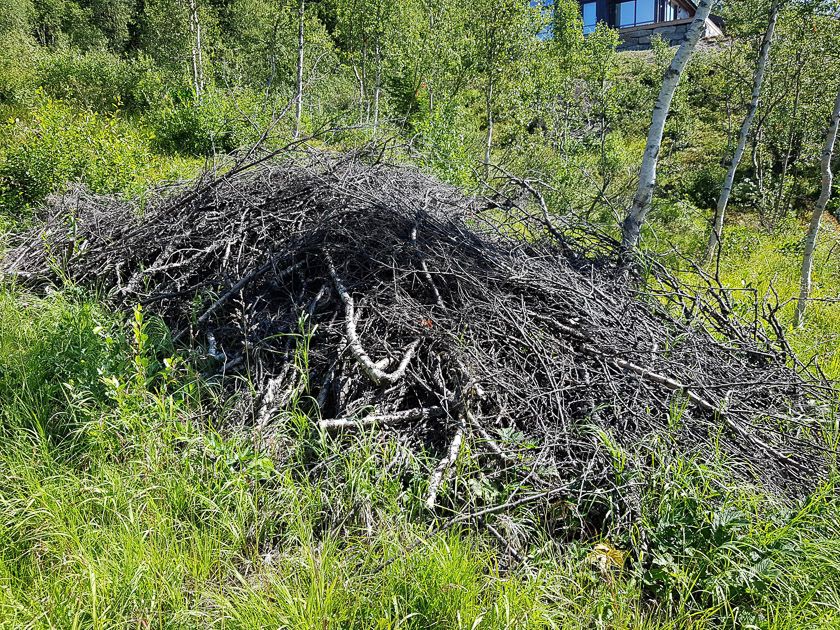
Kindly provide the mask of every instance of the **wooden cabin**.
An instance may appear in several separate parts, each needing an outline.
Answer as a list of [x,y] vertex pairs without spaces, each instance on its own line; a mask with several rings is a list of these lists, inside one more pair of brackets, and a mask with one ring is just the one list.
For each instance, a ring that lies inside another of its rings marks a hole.
[[[677,45],[681,42],[694,17],[696,5],[692,0],[579,0],[582,12],[584,33],[589,33],[595,30],[597,24],[601,22],[618,29],[622,42],[618,50],[642,50],[650,48],[651,36],[659,35],[667,42]],[[712,17],[706,21],[706,32],[703,39],[709,40],[723,36],[722,24],[718,18]]]

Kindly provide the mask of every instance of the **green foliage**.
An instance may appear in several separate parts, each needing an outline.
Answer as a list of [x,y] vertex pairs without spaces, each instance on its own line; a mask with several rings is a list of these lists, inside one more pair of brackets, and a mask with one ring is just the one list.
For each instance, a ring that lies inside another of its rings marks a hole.
[[[169,95],[150,111],[146,118],[153,134],[152,145],[155,150],[170,155],[180,154],[199,157],[225,153],[255,143],[271,122],[271,108],[277,106],[278,99],[267,100],[251,90],[243,89],[233,92],[208,89],[198,102],[193,96],[185,93]],[[285,137],[290,137],[291,131],[288,124],[274,125],[271,139],[276,142]]]
[[675,612],[694,609],[713,611],[714,618],[722,627],[786,627],[793,619],[795,625],[810,617],[813,625],[838,623],[837,611],[827,611],[814,597],[822,587],[834,588],[838,578],[837,541],[831,532],[839,513],[832,481],[816,489],[813,495],[793,506],[771,501],[756,488],[732,486],[719,461],[712,466],[690,459],[664,455],[647,491],[643,508],[647,537],[647,551],[638,570],[642,584],[661,604]]
[[41,51],[27,38],[16,32],[0,33],[0,106],[21,106],[28,102],[31,97],[36,83],[37,69],[37,61],[41,55]]
[[35,10],[32,0],[8,0],[4,4],[2,13],[0,11],[0,36],[4,36],[11,33],[18,34],[25,33],[31,28],[35,14]]
[[466,118],[466,113],[460,108],[453,107],[448,111],[438,109],[418,126],[417,132],[422,140],[421,150],[423,155],[423,163],[444,180],[468,189],[476,185],[476,173],[473,167],[473,152],[469,149],[480,141],[476,138],[470,139],[466,137],[469,127],[466,119],[463,125],[452,125],[453,119]]
[[51,193],[60,190],[70,181],[82,182],[95,192],[118,192],[139,194],[152,182],[190,171],[190,165],[176,162],[162,163],[151,155],[148,135],[113,116],[77,111],[57,101],[40,97],[38,106],[27,120],[14,119],[3,123],[4,145],[0,154],[0,211],[16,216],[24,213]]
[[78,302],[59,296],[45,302],[30,298],[24,299],[16,293],[4,291],[0,297],[0,397],[4,402],[0,414],[4,427],[24,421],[27,428],[32,428],[47,436],[67,435],[79,426],[67,398],[77,396],[102,400],[105,396],[102,379],[123,367],[129,344],[120,332],[115,319],[92,303]]
[[40,66],[38,80],[39,84],[50,97],[62,100],[79,109],[90,109],[100,113],[133,106],[133,92],[139,78],[136,66],[110,53],[97,50],[83,53],[72,50],[67,50],[45,57]]
[[173,0],[149,0],[144,2],[140,33],[141,48],[153,59],[157,66],[166,72],[174,81],[180,81],[189,75],[188,66],[190,58],[190,36],[188,24],[188,6],[186,2],[177,2]]
[[697,206],[701,208],[712,209],[716,207],[717,201],[725,174],[724,168],[716,164],[705,165],[688,176],[688,183],[685,187],[685,193],[690,201]]
[[230,104],[225,98],[211,94],[204,97],[201,102],[195,102],[192,97],[176,98],[166,105],[153,111],[150,122],[151,127],[154,131],[154,144],[158,150],[169,153],[183,153],[196,156],[205,156],[228,151],[235,148],[230,127],[230,118],[232,111]]

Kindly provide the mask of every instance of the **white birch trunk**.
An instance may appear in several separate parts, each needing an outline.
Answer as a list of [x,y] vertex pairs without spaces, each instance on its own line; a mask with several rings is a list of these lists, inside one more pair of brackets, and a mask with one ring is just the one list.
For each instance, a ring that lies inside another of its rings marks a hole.
[[192,65],[194,88],[197,101],[201,101],[204,86],[202,54],[201,47],[201,28],[197,4],[197,0],[190,0],[188,5],[190,14],[189,19],[190,30],[193,37],[192,52]]
[[493,81],[491,76],[488,80],[486,92],[486,110],[487,130],[485,142],[484,163],[484,175],[485,179],[489,179],[489,172],[491,156],[491,152],[493,137],[493,128],[494,124],[492,107],[493,87]]
[[374,138],[377,136],[379,120],[379,110],[381,90],[381,77],[382,63],[380,43],[377,37],[377,41],[375,47],[375,57],[376,67],[375,80],[374,97],[373,134]]
[[678,86],[682,73],[698,42],[705,32],[706,21],[710,13],[713,0],[699,0],[694,19],[688,30],[685,38],[664,75],[662,85],[654,108],[641,168],[638,187],[631,207],[622,225],[622,254],[627,254],[638,246],[641,229],[651,205],[655,186],[657,165],[665,123],[669,112],[672,100]]
[[300,134],[302,111],[303,89],[304,55],[304,34],[305,12],[305,0],[299,0],[298,13],[298,44],[296,88],[295,105],[295,123],[294,138],[297,139]]
[[777,0],[771,7],[768,26],[764,34],[756,67],[750,104],[746,115],[742,123],[736,149],[730,162],[718,201],[704,258],[704,262],[709,262],[712,258],[721,241],[725,213],[731,193],[737,169],[744,153],[752,124],[759,106],[760,95],[779,12],[781,5],[781,1]]
[[804,316],[811,290],[813,261],[822,215],[831,196],[833,180],[832,163],[840,122],[840,91],[838,91],[821,158],[822,183],[821,192],[813,212],[806,240],[801,272],[800,289],[800,294],[797,304],[794,320],[794,326],[798,327],[803,324]]

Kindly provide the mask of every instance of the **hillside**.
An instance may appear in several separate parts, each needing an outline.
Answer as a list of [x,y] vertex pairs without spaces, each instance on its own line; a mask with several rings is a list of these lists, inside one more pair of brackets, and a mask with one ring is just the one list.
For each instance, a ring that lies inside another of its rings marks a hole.
[[840,118],[840,27],[833,2],[694,2],[726,27],[726,38],[693,46],[690,32],[673,48],[654,36],[648,52],[619,52],[620,30],[583,24],[579,2],[490,1],[268,0],[12,0],[0,16],[0,473],[0,627],[15,628],[819,628],[840,627],[837,380],[840,375],[840,263],[836,141]]

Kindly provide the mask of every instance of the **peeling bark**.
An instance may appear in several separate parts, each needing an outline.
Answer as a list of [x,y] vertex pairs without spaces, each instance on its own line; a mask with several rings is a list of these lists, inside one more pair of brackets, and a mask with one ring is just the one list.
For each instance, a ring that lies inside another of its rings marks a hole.
[[638,187],[632,204],[622,225],[622,255],[629,254],[638,244],[641,228],[650,209],[655,186],[657,165],[665,124],[673,98],[679,83],[682,73],[705,29],[706,21],[710,13],[713,0],[701,0],[698,4],[694,19],[685,37],[664,76],[662,85],[654,108],[641,168]]
[[835,100],[834,107],[821,158],[822,184],[821,193],[813,212],[808,233],[805,242],[800,284],[800,294],[797,304],[794,320],[795,327],[802,326],[807,303],[811,290],[813,261],[822,215],[831,196],[833,180],[832,163],[840,122],[840,89]]

